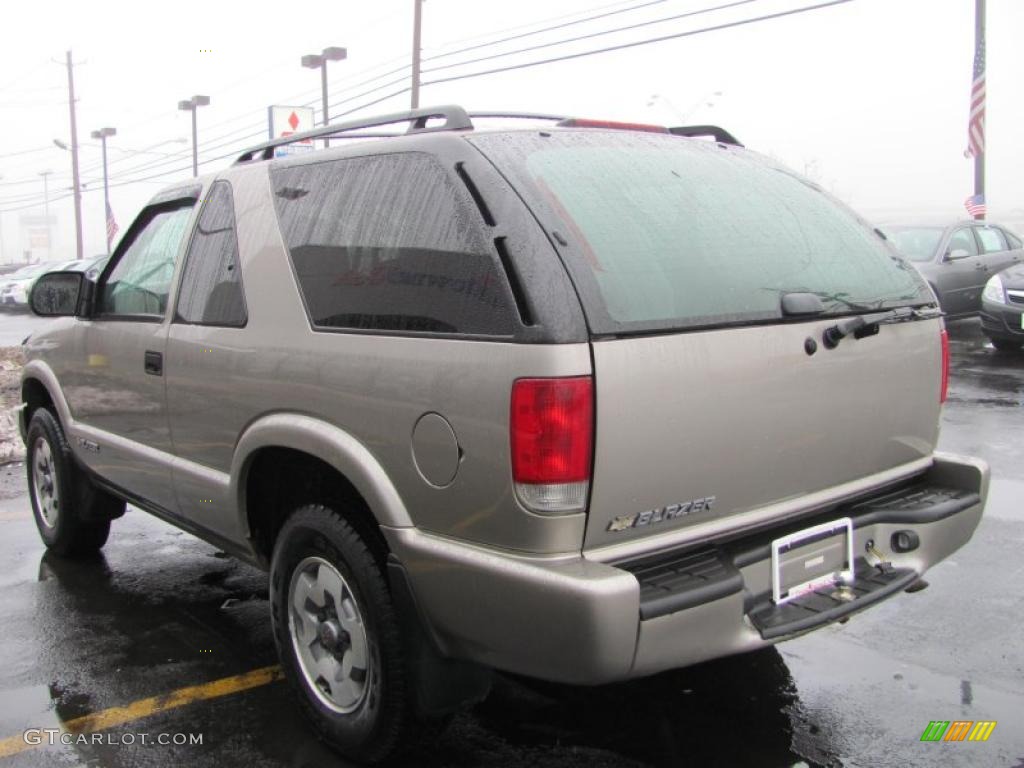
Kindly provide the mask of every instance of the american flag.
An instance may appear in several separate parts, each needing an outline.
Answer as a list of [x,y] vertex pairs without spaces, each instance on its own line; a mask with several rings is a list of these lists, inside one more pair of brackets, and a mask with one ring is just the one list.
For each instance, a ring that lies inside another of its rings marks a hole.
[[986,216],[986,209],[985,198],[983,194],[977,194],[969,197],[965,200],[965,207],[971,217],[979,216]]
[[973,80],[971,92],[971,102],[968,131],[968,147],[964,155],[969,157],[983,155],[985,148],[985,104],[986,98],[985,65],[985,42],[983,37],[979,40],[975,54],[973,70]]
[[108,251],[110,250],[110,246],[119,229],[113,213],[108,201],[106,204],[106,219],[107,237]]

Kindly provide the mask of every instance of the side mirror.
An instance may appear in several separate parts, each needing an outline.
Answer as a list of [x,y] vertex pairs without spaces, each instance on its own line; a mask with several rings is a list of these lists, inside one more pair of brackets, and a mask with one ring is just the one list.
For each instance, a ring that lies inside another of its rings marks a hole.
[[32,288],[29,303],[32,310],[35,314],[46,317],[67,316],[77,316],[83,292],[84,275],[80,272],[70,271],[46,273],[37,280]]
[[953,260],[966,257],[970,255],[969,250],[958,248],[947,251],[946,256],[946,260]]

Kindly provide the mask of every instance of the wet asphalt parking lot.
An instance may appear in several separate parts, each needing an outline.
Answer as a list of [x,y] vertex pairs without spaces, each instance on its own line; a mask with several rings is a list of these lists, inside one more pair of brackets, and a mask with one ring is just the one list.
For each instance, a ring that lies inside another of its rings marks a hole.
[[[489,699],[457,717],[431,748],[407,756],[402,764],[420,766],[854,766],[1024,766],[1024,511],[1024,355],[999,355],[984,341],[974,320],[950,324],[953,372],[939,448],[983,457],[994,472],[986,514],[971,543],[928,573],[929,590],[898,596],[850,620],[758,653],[726,659],[632,683],[592,689],[543,686],[499,676]],[[134,509],[116,523],[101,559],[69,563],[45,554],[32,522],[22,464],[0,467],[0,768],[19,766],[346,766],[316,739],[295,708],[287,684],[277,678],[264,574],[224,557],[218,550]],[[990,720],[998,723],[987,742],[920,742],[922,732],[931,720]],[[24,730],[63,728],[98,734],[103,743],[55,745],[25,743]],[[143,733],[149,741],[163,734],[201,735],[202,745],[142,744]]]

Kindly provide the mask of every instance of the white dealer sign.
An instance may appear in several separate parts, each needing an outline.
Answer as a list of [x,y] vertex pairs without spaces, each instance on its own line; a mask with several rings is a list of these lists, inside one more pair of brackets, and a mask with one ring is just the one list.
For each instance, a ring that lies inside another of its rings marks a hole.
[[[312,107],[273,105],[268,108],[269,133],[271,139],[283,138],[298,133],[311,130],[315,127],[314,120],[314,111]],[[307,140],[275,148],[274,157],[281,157],[306,151],[314,149],[313,140]]]

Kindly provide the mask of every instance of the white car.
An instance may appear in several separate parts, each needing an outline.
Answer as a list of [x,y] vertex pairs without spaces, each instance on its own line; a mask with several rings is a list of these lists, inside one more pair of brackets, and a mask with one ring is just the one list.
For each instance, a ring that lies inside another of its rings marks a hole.
[[27,309],[29,293],[36,280],[43,274],[60,269],[63,262],[44,262],[27,266],[7,276],[6,280],[0,284],[0,308],[22,310]]

